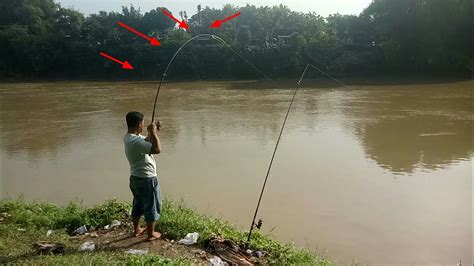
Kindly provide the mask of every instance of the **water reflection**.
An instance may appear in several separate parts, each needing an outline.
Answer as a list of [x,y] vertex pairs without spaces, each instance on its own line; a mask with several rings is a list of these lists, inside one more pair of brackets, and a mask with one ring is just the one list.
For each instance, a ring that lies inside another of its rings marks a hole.
[[395,173],[412,173],[418,169],[425,170],[434,170],[448,166],[459,161],[469,161],[473,155],[472,136],[472,88],[469,83],[442,85],[435,84],[399,87],[378,87],[378,91],[358,91],[358,96],[353,98],[346,111],[348,116],[355,117],[353,128],[363,145],[367,156],[382,167]]
[[420,116],[416,117],[400,118],[393,120],[389,119],[363,125],[356,128],[357,132],[364,145],[366,152],[370,158],[377,162],[381,166],[393,172],[402,173],[412,173],[417,169],[426,169],[433,170],[445,167],[459,160],[469,160],[472,155],[471,136],[471,122],[467,120],[454,120],[446,118],[430,116]]

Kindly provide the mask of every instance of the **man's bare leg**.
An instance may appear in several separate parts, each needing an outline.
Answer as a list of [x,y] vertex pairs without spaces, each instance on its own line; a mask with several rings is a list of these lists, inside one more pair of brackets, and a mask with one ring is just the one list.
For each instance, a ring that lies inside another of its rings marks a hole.
[[140,216],[136,216],[138,217],[132,217],[133,224],[134,228],[134,234],[136,237],[140,236],[144,233],[145,229],[140,227],[140,223],[139,225],[140,220]]
[[161,233],[155,231],[155,226],[156,222],[148,222],[147,220],[146,225],[147,223],[147,228],[146,228],[148,236],[147,240],[152,241],[157,239],[161,237]]

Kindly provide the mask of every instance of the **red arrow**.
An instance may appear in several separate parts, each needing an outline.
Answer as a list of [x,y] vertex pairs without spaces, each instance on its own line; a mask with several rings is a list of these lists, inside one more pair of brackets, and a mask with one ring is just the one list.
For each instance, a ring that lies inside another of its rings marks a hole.
[[180,21],[173,16],[173,15],[169,13],[164,9],[162,9],[162,12],[167,16],[173,20],[177,23],[179,23],[179,28],[182,28],[187,30],[188,31],[189,31],[189,27],[187,23],[183,20],[184,21]]
[[123,69],[133,70],[134,69],[133,66],[128,63],[128,61],[121,62],[120,60],[113,58],[113,57],[102,52],[100,52],[100,55],[104,57],[117,63],[121,64]]
[[217,28],[221,27],[222,23],[226,22],[237,17],[241,15],[241,12],[239,12],[222,20],[215,20],[210,27],[211,28]]
[[128,30],[149,41],[152,46],[161,46],[161,44],[155,37],[151,38],[140,32],[128,26],[121,22],[118,22],[119,25]]

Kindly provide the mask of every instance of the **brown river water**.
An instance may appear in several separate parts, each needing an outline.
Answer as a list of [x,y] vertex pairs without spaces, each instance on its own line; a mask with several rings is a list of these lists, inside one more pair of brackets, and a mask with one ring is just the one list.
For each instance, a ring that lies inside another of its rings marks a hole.
[[[473,244],[472,170],[473,154],[472,111],[473,81],[425,82],[368,82],[348,87],[338,87],[331,83],[314,81],[308,83],[299,91],[284,132],[269,179],[259,215],[264,221],[263,230],[284,241],[294,241],[297,246],[314,250],[342,265],[358,262],[373,265],[456,265],[461,259],[464,265],[472,264]],[[0,84],[0,197],[36,199],[64,204],[74,199],[88,206],[112,198],[129,201],[132,197],[128,187],[129,167],[123,152],[122,138],[126,131],[124,116],[130,110],[142,111],[149,122],[157,82],[56,82],[42,83]],[[279,82],[280,88],[257,82],[206,82],[170,83],[163,86],[158,105],[157,116],[164,126],[160,133],[164,152],[157,157],[162,192],[167,199],[180,200],[201,212],[227,220],[244,230],[248,229],[268,165],[292,92],[292,86]]]

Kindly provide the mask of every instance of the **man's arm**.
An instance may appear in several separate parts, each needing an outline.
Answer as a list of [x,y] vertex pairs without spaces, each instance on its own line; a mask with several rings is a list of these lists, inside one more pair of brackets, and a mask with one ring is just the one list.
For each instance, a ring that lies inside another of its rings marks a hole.
[[157,127],[155,123],[151,123],[147,128],[148,132],[148,137],[147,135],[146,140],[152,143],[152,148],[151,146],[150,154],[160,154],[161,152],[161,146],[160,139],[159,139],[157,131],[158,131]]

